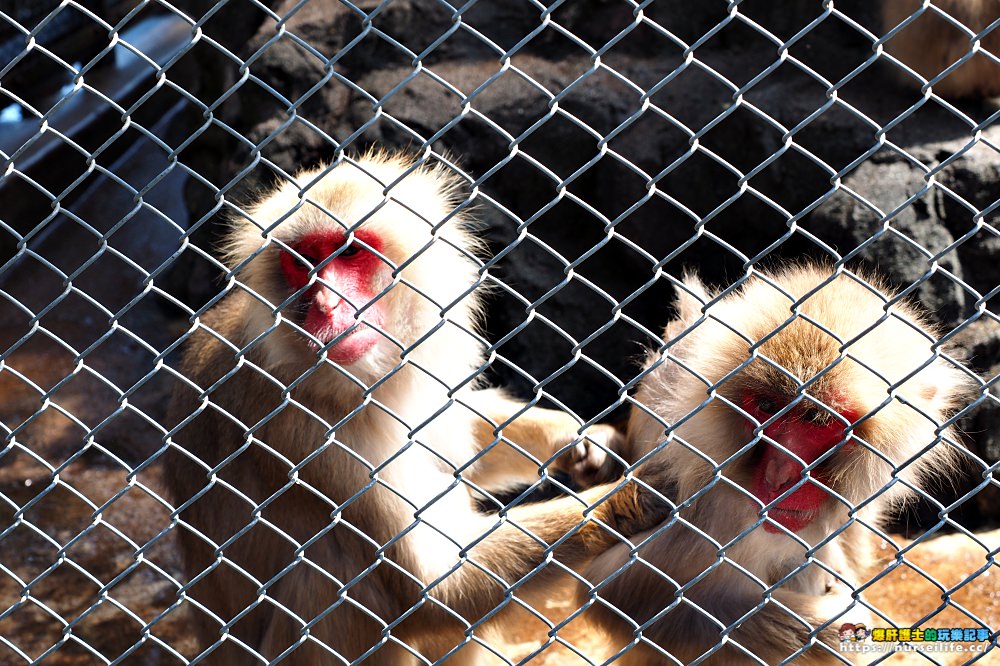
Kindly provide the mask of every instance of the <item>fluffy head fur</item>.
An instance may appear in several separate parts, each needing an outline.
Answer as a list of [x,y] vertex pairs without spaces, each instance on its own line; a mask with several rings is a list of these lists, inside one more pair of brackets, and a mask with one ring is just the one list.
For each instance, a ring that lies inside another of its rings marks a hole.
[[[748,426],[742,396],[764,390],[778,394],[784,404],[795,403],[814,418],[851,426],[851,455],[834,455],[826,465],[827,480],[854,506],[881,492],[876,506],[906,490],[898,482],[883,492],[896,467],[914,483],[933,471],[948,469],[955,451],[953,432],[941,426],[970,388],[972,375],[942,355],[934,328],[920,311],[903,302],[888,303],[896,297],[874,276],[834,275],[826,268],[804,264],[751,279],[720,299],[692,276],[687,277],[676,301],[680,317],[667,327],[665,339],[675,341],[647,360],[652,369],[638,392],[637,401],[647,409],[636,410],[633,425],[641,429],[640,445],[644,453],[663,442],[665,430],[676,442],[669,445],[671,466],[684,471],[680,497],[689,497],[713,481],[712,466],[692,448],[721,464],[752,438],[749,434],[734,448],[730,434]],[[751,449],[732,461],[722,473],[747,489],[755,451]],[[741,504],[755,517],[756,510],[744,500]],[[823,534],[836,525],[820,525]]]

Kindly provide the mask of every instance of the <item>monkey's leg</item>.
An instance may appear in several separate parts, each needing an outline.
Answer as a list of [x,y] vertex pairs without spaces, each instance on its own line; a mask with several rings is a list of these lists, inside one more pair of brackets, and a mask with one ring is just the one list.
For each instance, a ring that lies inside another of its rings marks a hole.
[[[404,539],[384,551],[385,560],[363,576],[346,594],[316,569],[298,568],[268,594],[298,617],[275,612],[276,623],[271,626],[260,651],[272,659],[294,645],[286,663],[307,666],[338,662],[319,642],[331,647],[352,661],[377,645],[364,664],[414,664],[414,650],[433,662],[468,640],[464,633],[471,627],[478,639],[502,649],[504,644],[491,642],[493,620],[502,624],[504,617],[493,612],[508,602],[512,588],[519,597],[527,592],[522,583],[542,594],[550,586],[563,584],[561,568],[548,562],[547,546],[567,537],[551,554],[566,566],[578,568],[619,539],[614,532],[627,535],[662,521],[666,504],[631,480],[606,500],[597,504],[614,486],[598,487],[579,495],[512,509],[502,517],[474,514],[456,516],[456,538],[471,545],[460,559],[449,561],[431,560],[407,567],[414,573],[404,574],[388,562],[402,563],[425,559],[421,553],[413,551]],[[448,658],[447,664],[493,664],[496,660],[488,648],[470,643]],[[319,570],[332,571],[342,549],[329,550],[306,553]],[[595,503],[589,520],[584,520],[584,510]]]
[[[422,646],[421,653],[426,659],[432,662],[439,661],[446,666],[510,666],[509,655],[502,659],[497,653],[504,655],[504,648],[507,644],[503,632],[490,625],[475,628],[474,635],[477,640],[471,640],[465,636],[464,632],[425,632],[416,643]],[[482,640],[489,648],[477,642]],[[459,645],[463,646],[452,652]],[[498,624],[503,625],[502,618]],[[443,657],[450,652],[448,658]]]
[[[468,551],[467,557],[453,574],[426,588],[426,595],[450,607],[445,613],[431,601],[409,620],[385,633],[384,628],[402,613],[392,599],[403,599],[402,610],[419,602],[421,595],[412,578],[405,580],[385,563],[366,575],[349,593],[352,600],[335,607],[341,591],[330,578],[302,565],[265,591],[272,602],[263,603],[257,612],[270,612],[270,621],[262,631],[234,631],[234,635],[271,660],[294,646],[281,661],[292,666],[324,666],[342,663],[330,649],[352,661],[377,646],[365,659],[364,664],[406,666],[420,662],[411,649],[433,661],[464,641],[463,628],[474,626],[476,636],[502,649],[503,644],[490,641],[490,624],[476,628],[477,623],[508,600],[509,589],[530,575],[530,583],[514,592],[523,597],[529,590],[544,596],[549,586],[565,584],[552,580],[553,564],[546,565],[546,545],[569,536],[552,554],[564,565],[577,568],[620,539],[597,522],[626,536],[660,522],[670,507],[632,481],[592,510],[591,520],[581,525],[586,506],[595,504],[615,486],[605,486],[581,493],[580,500],[571,497],[513,509],[501,519],[489,516],[460,517],[469,521],[467,544],[484,537]],[[230,585],[216,585],[216,603],[235,604],[222,618],[234,618],[234,610],[254,602],[243,595],[238,601],[231,598],[237,589],[251,593],[253,586],[240,576]],[[478,666],[497,663],[495,655],[486,648],[471,643],[448,658],[447,664]],[[249,653],[228,641],[212,653],[207,663],[231,665],[248,663]],[[331,547],[330,552],[309,551],[307,555],[321,570],[334,569],[340,549]],[[400,553],[389,551],[388,558],[398,562]],[[275,572],[260,572],[259,580],[265,580]],[[428,645],[423,638],[431,634],[436,645]],[[234,552],[231,556],[241,563],[246,557]],[[467,624],[458,622],[452,612],[465,619]],[[306,623],[319,622],[306,632]],[[338,574],[342,581],[350,577]]]
[[[847,584],[833,585],[827,594],[808,594],[787,589],[796,579],[773,591],[765,602],[765,585],[735,561],[721,559],[717,546],[687,525],[674,523],[657,535],[639,534],[631,540],[644,543],[635,557],[625,544],[610,549],[589,566],[584,575],[595,587],[588,595],[577,597],[581,606],[594,598],[584,617],[609,632],[611,650],[624,652],[615,663],[637,666],[686,663],[699,659],[712,666],[738,666],[780,663],[806,646],[811,646],[790,663],[806,665],[850,663],[850,653],[840,653],[837,627],[844,622],[862,622],[870,627],[867,610],[854,602]],[[767,559],[766,551],[756,555]]]
[[[789,663],[798,666],[822,666],[853,663],[856,659],[853,653],[841,653],[838,648],[837,626],[830,626],[816,630],[841,615],[850,602],[850,596],[846,600],[840,595],[809,595],[779,590],[773,594],[772,601],[754,613],[729,634],[730,639],[767,663],[779,663],[806,646],[811,646]],[[761,604],[761,594],[739,598],[725,598],[725,590],[715,590],[718,596],[711,600],[699,598],[701,605],[723,623],[732,626],[738,619],[732,611],[727,612],[724,607],[729,606],[743,610]],[[703,663],[713,666],[723,666],[759,663],[743,651],[733,647],[725,647]],[[862,612],[847,615],[853,620],[864,619],[867,625],[870,617],[865,609],[853,609]],[[715,643],[722,638],[715,631]],[[656,641],[656,631],[651,637]]]
[[[783,662],[805,646],[811,646],[788,663],[798,666],[814,666],[853,663],[853,653],[839,653],[836,626],[817,628],[839,618],[852,599],[839,595],[808,595],[794,592],[776,591],[769,602],[744,620],[739,619],[763,603],[763,595],[758,587],[745,584],[738,573],[727,575],[711,576],[686,592],[685,599],[665,615],[642,630],[642,641],[632,647],[616,662],[630,666],[668,664],[677,663],[663,655],[668,653],[686,664],[715,649],[702,663],[711,666],[745,666]],[[607,609],[600,609],[601,624],[613,631],[618,649],[634,640],[635,627]],[[652,607],[654,598],[662,610],[676,599],[667,589],[657,592],[653,574],[631,582],[633,586],[642,585],[643,593],[649,595],[650,609],[640,615],[644,618],[658,610]],[[852,609],[844,619],[868,622],[868,613],[863,609]],[[634,624],[646,624],[639,619]]]
[[[307,631],[303,626],[302,618],[294,619],[286,613],[276,612],[261,644],[261,652],[266,658],[275,659],[281,654],[285,655],[280,662],[284,666],[332,666],[355,662],[367,653],[362,663],[366,666],[416,666],[420,661],[415,653],[423,654],[418,645],[383,637],[383,624],[375,622],[362,610],[352,606],[340,606]],[[322,611],[323,601],[336,598],[336,590],[321,582],[317,587],[317,577],[298,571],[286,581],[295,587],[303,598],[295,606],[311,608],[311,616]],[[393,631],[389,635],[396,636],[397,632]]]
[[[759,666],[760,662],[771,664],[782,662],[801,648],[813,642],[812,647],[787,663],[796,666],[822,666],[853,663],[857,659],[853,653],[840,653],[835,642],[835,628],[826,628],[813,640],[810,634],[831,618],[820,619],[813,611],[823,600],[799,594],[800,598],[797,603],[785,598],[780,599],[793,612],[812,626],[807,627],[787,611],[772,603],[759,610],[723,639],[722,631],[717,624],[699,611],[683,604],[675,608],[657,623],[642,631],[642,641],[631,646],[615,663],[625,666],[655,666],[688,662],[697,659],[717,645],[718,649],[700,663],[709,666]],[[600,624],[615,636],[615,650],[634,642],[634,627],[606,610]],[[726,591],[719,591],[720,597],[711,604],[702,598],[690,599],[726,627],[736,620],[719,607],[728,603],[744,606],[742,602],[725,596]],[[673,599],[667,599],[663,605],[669,604]]]
[[[228,561],[219,562],[209,547],[199,538],[187,536],[182,538],[184,556],[186,569],[201,578],[186,592],[191,604],[192,628],[197,637],[198,649],[207,653],[205,664],[233,666],[253,663],[257,657],[252,651],[258,650],[257,641],[271,621],[273,611],[269,605],[259,605],[247,612],[257,599],[257,586],[251,583],[246,574],[240,572]],[[242,616],[227,630],[223,632],[223,624],[234,620],[238,616]]]
[[552,467],[567,472],[581,487],[608,481],[621,474],[621,467],[609,451],[619,452],[624,449],[624,436],[610,425],[595,425],[586,430],[583,437],[579,434],[580,427],[576,420],[562,411],[537,407],[525,408],[524,403],[509,398],[500,389],[485,389],[466,395],[470,404],[491,420],[475,419],[474,436],[478,448],[487,452],[469,471],[470,480],[486,488],[496,488],[518,483],[530,483],[538,479],[539,467],[555,457]]
[[[289,666],[340,666],[363,659],[365,666],[407,666],[440,661],[448,666],[500,666],[504,663],[489,649],[466,637],[463,626],[449,613],[432,604],[426,604],[400,623],[389,627],[394,618],[386,616],[379,622],[372,616],[378,612],[378,599],[357,593],[355,601],[369,612],[345,602],[331,610],[326,603],[339,599],[338,590],[321,577],[304,569],[288,576],[286,588],[294,590],[295,601],[284,595],[287,605],[305,612],[298,619],[285,612],[276,611],[262,642],[261,653],[270,660],[285,654],[279,663]],[[489,626],[475,628],[476,638],[500,649],[504,645],[502,637]],[[384,586],[393,585],[393,576],[380,576],[375,571],[372,575]],[[225,662],[231,664],[247,663],[245,659]],[[312,623],[306,631],[305,622]],[[409,595],[408,589],[399,592]],[[413,605],[420,603],[414,598]]]

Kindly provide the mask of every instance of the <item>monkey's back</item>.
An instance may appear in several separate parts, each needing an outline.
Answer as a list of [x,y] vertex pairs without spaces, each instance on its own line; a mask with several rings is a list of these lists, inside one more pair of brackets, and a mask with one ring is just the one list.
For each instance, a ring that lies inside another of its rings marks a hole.
[[[886,50],[927,79],[933,78],[971,51],[972,45],[965,34],[931,9],[927,9],[896,36],[887,42]],[[956,98],[976,96],[989,97],[1000,95],[1000,66],[986,56],[977,53],[932,87],[934,92],[943,96]],[[996,0],[936,0],[933,4],[966,26],[974,33],[980,32],[1000,16],[1000,2]],[[883,8],[883,32],[893,28],[919,9],[922,4],[919,0],[885,0]],[[1000,31],[994,29],[983,37],[980,47],[996,56],[1000,56]],[[915,85],[916,81],[906,75],[907,83]]]

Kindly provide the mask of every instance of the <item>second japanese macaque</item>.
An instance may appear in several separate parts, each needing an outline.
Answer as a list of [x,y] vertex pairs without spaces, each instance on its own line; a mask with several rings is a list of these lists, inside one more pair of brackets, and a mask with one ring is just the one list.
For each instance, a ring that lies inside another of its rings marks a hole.
[[[490,515],[476,505],[488,493],[539,479],[540,465],[552,463],[583,477],[602,470],[601,449],[579,438],[575,421],[558,412],[526,408],[495,390],[477,390],[486,344],[478,333],[478,245],[456,197],[460,183],[447,167],[423,165],[405,156],[375,153],[304,173],[261,199],[233,224],[226,248],[231,269],[228,296],[192,322],[169,418],[174,425],[164,456],[189,583],[182,596],[192,610],[200,652],[208,664],[340,664],[495,663],[503,606],[535,590],[543,595],[564,567],[580,568],[609,546],[664,519],[666,504],[632,480]],[[600,428],[587,434],[608,444],[615,436]]]
[[931,473],[952,469],[961,453],[948,420],[978,385],[969,370],[949,359],[928,319],[916,309],[895,297],[873,277],[804,265],[755,276],[724,296],[708,290],[694,277],[685,278],[677,297],[678,318],[666,327],[664,346],[649,354],[627,431],[632,457],[665,461],[675,490],[676,515],[655,530],[633,537],[640,546],[634,556],[621,544],[598,558],[585,574],[597,591],[588,615],[614,635],[616,649],[626,650],[616,664],[661,664],[687,663],[708,654],[702,665],[773,664],[797,655],[796,664],[842,663],[852,655],[837,652],[838,628],[848,621],[873,626],[866,608],[852,596],[872,565],[872,532],[907,494],[907,485],[919,486]]
[[[886,50],[926,79],[931,80],[974,51],[975,37],[1000,18],[1000,0],[935,0],[925,9],[922,0],[883,0],[883,33],[893,29],[914,14],[920,14],[886,42]],[[992,55],[977,52],[938,82],[933,84],[933,92],[948,98],[991,97],[1000,96],[1000,28],[994,28],[979,40],[976,48]],[[970,33],[964,31],[935,9],[940,10],[968,29]],[[911,85],[919,84],[913,76],[902,74]]]

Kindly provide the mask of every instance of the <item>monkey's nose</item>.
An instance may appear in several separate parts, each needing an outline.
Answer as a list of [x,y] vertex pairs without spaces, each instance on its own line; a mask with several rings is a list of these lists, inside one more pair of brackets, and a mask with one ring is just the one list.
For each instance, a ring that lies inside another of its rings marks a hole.
[[[765,469],[765,481],[769,489],[773,491],[777,494],[784,491],[788,487],[797,482],[801,475],[802,466],[787,456],[773,455],[768,457]],[[786,460],[778,459],[782,457]]]
[[331,314],[343,300],[336,292],[326,287],[320,286],[314,297],[314,301],[315,305],[320,312],[327,315]]

